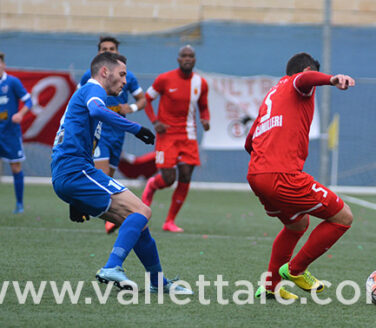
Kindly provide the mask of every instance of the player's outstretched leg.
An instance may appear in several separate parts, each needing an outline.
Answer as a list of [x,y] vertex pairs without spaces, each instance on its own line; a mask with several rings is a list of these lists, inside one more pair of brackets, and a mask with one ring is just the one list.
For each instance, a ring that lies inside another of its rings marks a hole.
[[145,205],[150,206],[153,200],[153,198],[154,194],[157,189],[162,189],[166,187],[167,187],[167,185],[163,179],[161,174],[160,173],[155,176],[150,178],[149,178],[146,185],[142,195],[142,200]]
[[157,248],[155,240],[152,237],[150,233],[149,228],[144,229],[139,238],[133,249],[143,265],[144,265],[146,272],[150,272],[150,293],[158,293],[158,275],[162,275],[163,289],[164,293],[176,292],[180,294],[193,294],[192,291],[181,286],[176,286],[173,290],[172,287],[174,280],[169,280],[163,276],[162,269]]
[[117,286],[121,288],[132,288],[138,286],[126,276],[122,267],[123,262],[138,241],[142,231],[148,222],[148,218],[139,213],[132,213],[125,219],[120,227],[118,236],[116,240],[108,260],[105,266],[97,272],[96,277],[99,281],[107,283],[110,281],[114,281]]
[[280,267],[279,272],[282,278],[289,280],[293,282],[300,288],[304,290],[309,292],[312,290],[316,291],[318,293],[323,291],[324,289],[324,284],[316,278],[306,269],[302,274],[298,275],[295,276],[290,273],[289,264],[288,262]]

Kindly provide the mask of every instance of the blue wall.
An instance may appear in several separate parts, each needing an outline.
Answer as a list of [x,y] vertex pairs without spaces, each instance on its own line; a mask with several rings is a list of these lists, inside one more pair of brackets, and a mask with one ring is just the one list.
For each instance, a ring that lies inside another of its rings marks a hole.
[[[318,26],[268,26],[248,24],[213,22],[207,22],[200,25],[201,37],[189,42],[183,40],[184,30],[176,33],[145,35],[116,35],[121,42],[120,51],[128,57],[128,68],[138,75],[141,86],[146,89],[157,74],[177,67],[176,59],[178,47],[186,43],[191,43],[195,47],[197,55],[197,69],[208,72],[215,72],[242,76],[263,74],[282,77],[287,60],[295,53],[303,51],[311,53],[315,58],[322,60],[322,29]],[[346,92],[342,92],[332,89],[331,107],[332,113],[339,112],[341,116],[339,183],[343,185],[376,185],[376,173],[372,166],[376,166],[376,156],[373,150],[373,144],[376,139],[376,129],[372,128],[375,121],[374,96],[375,82],[370,83],[359,83],[357,87]],[[0,50],[7,54],[6,62],[9,67],[75,70],[77,77],[87,69],[92,58],[95,54],[99,35],[4,32],[0,34]],[[332,72],[349,74],[356,78],[363,77],[376,77],[375,55],[376,51],[376,28],[353,28],[335,27],[332,31]],[[202,167],[195,171],[194,181],[217,181],[244,182],[247,168],[248,157],[246,153],[236,151],[202,151]],[[317,178],[319,170],[319,141],[312,141],[310,147],[310,155],[305,169]],[[149,150],[129,137],[125,145],[129,152],[137,154]],[[131,118],[143,124],[149,124],[143,113],[137,113]]]

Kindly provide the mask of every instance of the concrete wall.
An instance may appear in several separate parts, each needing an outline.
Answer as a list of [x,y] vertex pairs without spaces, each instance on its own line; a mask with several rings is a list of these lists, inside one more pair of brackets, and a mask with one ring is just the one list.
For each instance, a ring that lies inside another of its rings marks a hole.
[[[376,120],[375,102],[376,70],[375,60],[376,46],[376,28],[364,27],[334,27],[332,33],[332,57],[331,64],[333,73],[346,73],[356,77],[357,87],[344,93],[332,87],[331,109],[333,114],[337,112],[341,115],[340,128],[340,159],[339,183],[343,185],[376,185],[376,153],[374,149],[376,130],[373,125]],[[191,40],[197,54],[197,68],[203,71],[245,76],[265,74],[275,76],[282,76],[287,61],[295,52],[306,51],[322,61],[322,27],[315,25],[268,25],[215,22],[206,22],[199,25],[200,36]],[[60,69],[74,72],[77,79],[88,67],[91,60],[97,51],[96,46],[99,34],[0,32],[0,51],[6,52],[6,62],[9,67],[48,69]],[[146,89],[158,74],[177,67],[176,59],[178,48],[187,41],[182,33],[178,31],[176,33],[149,35],[138,35],[120,34],[116,35],[121,42],[119,51],[128,57],[128,67],[137,77],[142,87]],[[249,156],[243,151],[201,151],[202,166],[194,172],[194,181],[245,182],[245,178]],[[26,175],[49,175],[49,149],[43,160],[39,151],[32,150],[27,153],[28,159],[24,164]],[[319,158],[319,143],[317,140],[310,143],[310,153],[304,170],[318,178]],[[145,146],[130,136],[126,140],[126,150],[137,155],[150,151],[151,147]],[[131,119],[151,127],[144,112],[132,114]],[[318,88],[318,99],[320,103],[322,88]],[[360,79],[365,77],[374,79]]]
[[[323,20],[323,14],[324,0],[154,0],[31,0],[0,0],[0,30],[77,32],[90,33],[139,33],[163,31],[205,20],[233,21],[262,24],[320,24]],[[353,25],[360,26],[376,24],[376,0],[332,0],[332,6],[333,12],[332,21],[334,25]]]

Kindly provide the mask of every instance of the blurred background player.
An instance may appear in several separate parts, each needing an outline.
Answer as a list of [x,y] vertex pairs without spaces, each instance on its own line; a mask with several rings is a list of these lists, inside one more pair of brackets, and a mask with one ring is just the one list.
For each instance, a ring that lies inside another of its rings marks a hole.
[[[273,298],[277,292],[284,299],[297,299],[296,295],[289,292],[283,288],[275,289],[282,278],[292,281],[303,290],[321,292],[325,286],[307,270],[308,266],[325,252],[350,228],[353,218],[350,208],[334,193],[302,170],[308,154],[309,130],[313,118],[315,87],[322,85],[332,85],[343,91],[356,83],[347,75],[329,75],[318,72],[320,64],[307,53],[300,53],[293,56],[287,63],[286,74],[267,94],[260,108],[259,113],[246,139],[245,148],[251,156],[247,178],[252,189],[259,199],[269,216],[278,217],[284,226],[274,241],[268,271],[271,275],[266,280],[266,285],[259,288],[256,293],[256,298],[266,293],[266,297]],[[309,214],[324,220],[311,232],[307,241],[291,261],[294,248],[309,226]]]
[[[145,110],[154,127],[157,134],[156,141],[156,164],[161,172],[148,180],[142,196],[142,201],[150,207],[155,191],[172,185],[176,179],[176,165],[178,172],[178,184],[173,194],[171,204],[162,230],[174,232],[183,232],[183,229],[177,226],[174,221],[188,193],[192,174],[195,166],[200,164],[196,125],[196,110],[199,109],[201,123],[205,131],[209,131],[209,111],[207,102],[208,86],[205,79],[192,71],[195,65],[195,51],[189,44],[179,49],[178,58],[179,68],[159,75],[146,93],[147,104]],[[160,95],[158,116],[155,115],[151,102]]]
[[[124,132],[115,129],[105,124],[102,127],[102,134],[94,153],[94,161],[96,168],[100,169],[106,174],[113,177],[116,169],[118,167],[125,136]],[[126,77],[126,83],[121,93],[117,96],[109,96],[106,102],[107,107],[123,116],[129,113],[135,112],[144,108],[146,104],[145,95],[136,78],[132,72],[128,70]],[[109,36],[104,36],[100,38],[98,45],[98,54],[105,52],[119,53],[118,50],[119,42],[116,38]],[[82,77],[78,87],[85,85],[91,76],[90,68]],[[117,228],[112,222],[106,222],[105,227],[108,234],[112,232]],[[130,92],[136,101],[136,103],[129,105],[128,102],[128,95]]]
[[[15,214],[24,212],[23,203],[24,179],[24,175],[22,170],[21,163],[25,158],[22,143],[22,134],[20,124],[24,116],[32,106],[31,96],[25,89],[19,79],[13,76],[9,75],[5,72],[5,54],[0,52],[0,158],[10,163],[11,170],[13,175],[16,200],[16,207],[14,211]],[[19,103],[20,99],[25,105],[19,110]]]
[[[151,236],[147,225],[152,213],[149,207],[147,206],[127,188],[100,170],[95,168],[92,156],[92,149],[100,136],[102,122],[125,132],[130,132],[147,144],[154,144],[154,136],[152,132],[136,123],[129,121],[116,113],[106,108],[105,103],[108,95],[116,95],[122,91],[126,81],[126,58],[115,53],[105,52],[96,56],[91,63],[92,77],[87,84],[74,93],[65,112],[55,139],[51,163],[53,186],[57,195],[75,209],[71,213],[71,220],[81,222],[90,215],[99,217],[120,225],[119,233],[106,264],[97,272],[96,277],[99,281],[107,283],[113,280],[118,287],[128,289],[137,288],[136,284],[125,275],[122,265],[132,248],[144,266],[146,271],[150,272],[151,292],[158,292],[158,275],[162,270],[155,241]],[[163,277],[163,292],[169,293],[172,282]],[[182,287],[178,287],[177,291],[189,294],[193,292]]]

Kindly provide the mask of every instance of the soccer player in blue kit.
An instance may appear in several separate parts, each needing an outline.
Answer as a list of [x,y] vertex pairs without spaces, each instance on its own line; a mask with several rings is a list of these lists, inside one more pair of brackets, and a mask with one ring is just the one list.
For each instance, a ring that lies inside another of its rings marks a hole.
[[[96,147],[93,155],[94,159],[95,167],[102,170],[106,174],[113,177],[120,160],[125,134],[123,131],[115,129],[110,125],[104,124],[102,127],[101,137]],[[116,96],[108,96],[106,103],[106,107],[118,113],[123,116],[127,114],[141,110],[146,106],[146,99],[143,90],[139,85],[136,77],[131,71],[127,70],[126,83],[120,93]],[[98,45],[98,54],[105,52],[119,53],[118,51],[119,41],[115,38],[111,36],[104,36],[100,38]],[[86,84],[91,76],[91,72],[89,68],[81,78],[78,88],[79,88]],[[116,225],[107,221],[105,227],[107,233],[111,233],[116,230]],[[133,96],[136,102],[132,104],[128,105],[128,96],[129,92]]]
[[[22,134],[20,124],[25,114],[32,106],[31,96],[25,89],[19,79],[13,76],[9,75],[5,72],[5,54],[0,52],[0,158],[10,163],[11,170],[13,175],[14,183],[14,187],[16,198],[16,207],[14,211],[15,214],[24,212],[23,203],[24,179],[24,175],[22,170],[21,163],[25,158],[22,143]],[[23,101],[24,105],[18,112],[19,106],[19,100]]]
[[[105,107],[107,95],[117,95],[122,89],[126,81],[126,58],[118,54],[106,52],[96,56],[91,63],[91,71],[92,77],[87,84],[74,93],[62,118],[60,127],[57,133],[53,149],[51,168],[53,186],[56,193],[61,199],[70,204],[71,211],[70,216],[73,221],[83,221],[83,217],[96,216],[120,225],[119,233],[107,262],[104,267],[97,272],[96,277],[99,281],[107,283],[113,281],[116,286],[123,289],[134,289],[137,285],[125,275],[122,265],[132,248],[144,266],[146,271],[150,273],[150,292],[158,293],[158,274],[162,270],[155,241],[151,236],[147,225],[152,213],[150,208],[146,205],[128,189],[115,180],[94,167],[92,152],[97,141],[100,137],[102,122],[110,125],[125,132],[130,132],[147,144],[154,144],[154,136],[152,132],[136,123],[130,121]],[[163,292],[169,293],[172,289],[173,282],[163,277]],[[193,294],[191,290],[178,286],[173,290],[188,294]]]

